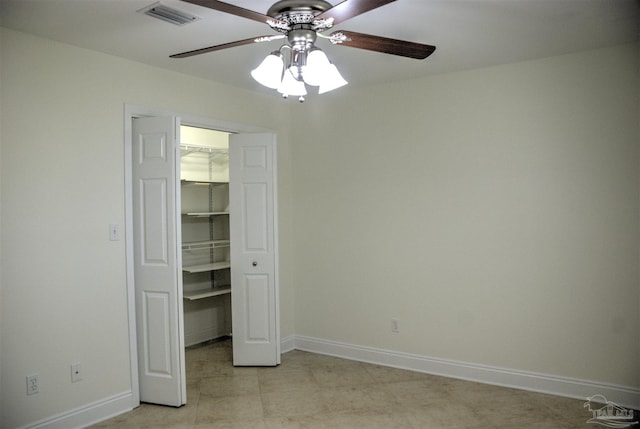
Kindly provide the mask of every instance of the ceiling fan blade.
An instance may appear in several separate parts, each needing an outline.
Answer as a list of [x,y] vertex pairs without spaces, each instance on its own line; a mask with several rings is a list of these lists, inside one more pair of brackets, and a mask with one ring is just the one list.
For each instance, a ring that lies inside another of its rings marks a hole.
[[222,44],[199,49],[176,54],[170,56],[170,58],[184,58],[211,52],[244,45],[269,41],[280,39],[286,37],[285,35],[270,35],[266,36],[262,36],[246,39],[236,41]]
[[335,25],[346,20],[382,6],[397,0],[344,0],[344,1],[327,10],[315,17],[318,20],[326,20],[333,19],[333,24]]
[[273,18],[254,11],[230,4],[215,0],[183,0],[183,1],[201,6],[231,14],[264,23],[274,19]]
[[433,53],[436,48],[435,46],[406,41],[377,36],[348,31],[337,31],[330,34],[329,38],[335,44],[400,56],[418,59],[424,59]]

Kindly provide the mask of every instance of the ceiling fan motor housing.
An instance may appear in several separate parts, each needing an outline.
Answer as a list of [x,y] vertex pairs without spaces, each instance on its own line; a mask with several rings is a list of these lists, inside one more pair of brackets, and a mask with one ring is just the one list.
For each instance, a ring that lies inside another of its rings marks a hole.
[[268,16],[273,17],[275,21],[274,25],[268,24],[275,30],[287,34],[292,30],[307,29],[317,31],[318,29],[313,28],[314,24],[314,20],[316,16],[333,7],[330,3],[322,0],[280,0],[270,7],[267,13]]
[[326,1],[320,0],[280,0],[271,6],[267,11],[267,15],[274,18],[287,20],[286,16],[293,15],[310,15],[313,17],[333,7],[331,4]]
[[289,43],[294,51],[304,52],[310,49],[316,41],[318,31],[313,28],[314,17],[333,7],[330,3],[322,0],[280,0],[271,6],[266,14],[281,22],[285,22],[289,28],[278,27],[274,27],[275,30],[280,31],[286,34]]

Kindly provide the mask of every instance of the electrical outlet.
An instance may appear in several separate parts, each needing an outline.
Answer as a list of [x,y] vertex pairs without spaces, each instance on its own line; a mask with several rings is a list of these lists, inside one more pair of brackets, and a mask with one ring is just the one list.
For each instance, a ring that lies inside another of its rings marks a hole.
[[75,363],[71,364],[71,379],[72,383],[74,383],[82,380],[82,368],[80,363]]
[[39,383],[38,374],[31,374],[33,375],[28,375],[26,378],[26,391],[27,395],[33,395],[38,393],[39,391]]
[[399,319],[395,318],[392,318],[391,321],[391,331],[394,333],[399,333]]

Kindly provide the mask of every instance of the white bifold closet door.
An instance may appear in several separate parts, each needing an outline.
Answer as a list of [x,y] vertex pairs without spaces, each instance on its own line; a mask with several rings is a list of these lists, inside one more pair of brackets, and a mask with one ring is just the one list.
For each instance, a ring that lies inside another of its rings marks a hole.
[[[133,241],[136,312],[136,326],[140,401],[173,406],[186,404],[186,385],[180,244],[179,131],[180,119],[175,117],[152,117],[133,119],[132,154]],[[233,345],[234,365],[274,366],[280,363],[278,275],[277,264],[276,139],[274,134],[236,134],[230,136],[230,221]]]
[[276,223],[276,177],[275,134],[236,134],[230,136],[230,216],[232,312],[233,340],[233,365],[276,365],[280,363],[280,345],[279,334]]
[[174,117],[153,117],[133,119],[132,160],[134,263],[139,384],[141,401],[172,406],[180,406],[186,403],[186,388],[181,269],[179,214],[179,191],[177,178],[179,173],[179,119]]

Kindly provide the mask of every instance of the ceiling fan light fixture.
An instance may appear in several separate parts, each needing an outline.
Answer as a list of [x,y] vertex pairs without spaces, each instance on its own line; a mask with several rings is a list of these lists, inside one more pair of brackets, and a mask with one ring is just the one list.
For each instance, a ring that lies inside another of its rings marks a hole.
[[275,51],[266,56],[265,58],[258,67],[251,71],[251,76],[259,83],[264,86],[272,89],[276,89],[281,85],[284,66],[284,62],[282,56],[279,51]]
[[260,36],[212,46],[171,55],[170,58],[183,58],[234,47],[286,38],[285,44],[271,54],[255,69],[251,71],[252,77],[262,85],[280,92],[285,98],[291,95],[298,96],[302,103],[307,92],[305,85],[318,86],[320,95],[348,84],[337,69],[320,49],[314,47],[318,36],[327,39],[334,45],[350,47],[415,59],[425,59],[435,51],[435,46],[350,31],[340,30],[325,36],[321,33],[344,21],[393,2],[397,0],[343,0],[330,3],[325,0],[279,0],[270,7],[266,15],[258,12],[218,0],[185,0],[183,1],[267,24],[271,29],[283,34],[276,36]]
[[341,87],[347,85],[348,83],[342,76],[334,64],[329,64],[324,70],[323,78],[321,84],[319,85],[319,89],[318,93],[321,94],[328,92]]

